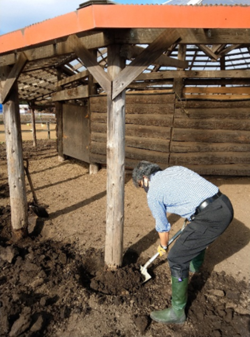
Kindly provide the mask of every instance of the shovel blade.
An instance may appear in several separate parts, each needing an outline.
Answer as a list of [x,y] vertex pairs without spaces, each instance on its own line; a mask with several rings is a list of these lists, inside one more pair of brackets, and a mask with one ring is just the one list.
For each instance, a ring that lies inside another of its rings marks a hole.
[[48,218],[49,216],[45,208],[41,206],[39,206],[33,203],[34,204],[30,204],[29,207],[38,217],[44,218]]
[[142,266],[140,266],[140,271],[141,273],[144,277],[145,278],[143,282],[141,283],[144,283],[151,279],[152,277],[148,272],[146,268]]

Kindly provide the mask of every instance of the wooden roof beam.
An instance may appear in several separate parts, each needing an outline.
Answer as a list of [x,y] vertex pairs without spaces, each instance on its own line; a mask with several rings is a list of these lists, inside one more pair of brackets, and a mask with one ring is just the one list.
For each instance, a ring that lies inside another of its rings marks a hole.
[[58,87],[66,85],[85,78],[88,77],[89,73],[87,70],[85,71],[84,71],[80,73],[70,76],[61,80],[56,83],[57,88]]
[[[80,40],[87,49],[98,48],[104,47],[113,42],[120,43],[143,44],[148,44],[155,40],[164,29],[147,29],[145,34],[145,29],[128,29],[120,31],[112,34],[112,35],[105,32],[99,32],[95,34],[90,34],[89,36],[79,37]],[[203,29],[189,29],[190,34],[188,36],[184,36],[180,44],[204,44],[208,45],[221,44],[249,44],[250,36],[250,29],[213,29],[211,38],[208,38],[205,34]],[[28,61],[32,61],[70,54],[73,53],[65,41],[61,42],[56,42],[52,41],[47,45],[24,49]],[[0,60],[0,67],[2,66],[11,65],[15,63],[18,55],[14,52],[5,55],[1,55]]]
[[55,92],[51,95],[52,99],[52,101],[63,101],[77,99],[81,99],[89,97],[89,92],[88,85],[84,85],[86,86],[79,86],[75,88],[62,90],[60,91]]
[[216,61],[219,57],[219,56],[214,53],[210,48],[204,45],[197,45],[197,47],[203,51],[210,59],[211,57],[211,59]]
[[242,45],[240,44],[234,44],[224,49],[218,53],[218,56],[221,57],[227,54],[231,51],[240,47]]
[[250,78],[250,70],[244,70],[246,69],[242,70],[226,70],[192,71],[193,70],[185,71],[181,70],[177,71],[176,70],[172,71],[164,71],[156,73],[155,72],[149,73],[141,74],[136,78],[137,82],[139,80],[158,80],[163,79],[184,78]]
[[16,82],[20,75],[27,61],[27,59],[26,55],[22,52],[23,53],[20,53],[18,58],[17,61],[14,66],[11,70],[5,82],[5,84],[2,90],[1,91],[1,96],[0,101],[3,105],[4,104],[13,86]]
[[[184,69],[188,67],[188,63],[189,62],[172,58],[171,58],[165,55],[161,55],[158,59],[153,62],[153,65],[167,66],[171,66],[179,68],[184,68]],[[126,58],[131,59],[137,57],[145,48],[140,47],[138,46],[134,46],[124,45],[121,49],[121,56]]]
[[110,94],[111,88],[111,79],[110,77],[103,69],[93,57],[93,56],[89,50],[87,49],[76,35],[72,35],[68,38],[67,43],[67,45],[71,50],[75,52],[77,56],[81,59],[85,66],[91,74],[98,82],[107,94]]
[[159,36],[146,48],[125,68],[121,71],[117,77],[113,82],[113,95],[112,99],[118,96],[127,86],[129,84],[144,70],[151,64],[155,62],[162,54],[162,53],[172,45],[181,39],[181,30],[172,29],[170,30],[166,30]]
[[[242,43],[249,44],[250,38],[250,29],[223,29],[215,28],[211,30],[211,37],[209,37],[205,34],[204,29],[198,28],[188,28],[189,34],[183,37],[179,44],[202,44],[206,45],[225,44],[233,44]],[[139,29],[120,30],[113,33],[114,38],[116,43],[141,44],[148,44],[152,42],[160,34],[165,30],[163,29],[145,29],[137,28]]]

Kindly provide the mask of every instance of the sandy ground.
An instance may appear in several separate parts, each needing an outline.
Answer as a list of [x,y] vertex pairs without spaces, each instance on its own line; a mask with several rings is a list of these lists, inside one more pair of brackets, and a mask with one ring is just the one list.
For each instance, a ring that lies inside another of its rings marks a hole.
[[[74,256],[67,265],[58,262],[58,271],[48,275],[55,280],[32,288],[32,294],[46,294],[47,298],[59,297],[58,301],[39,302],[39,311],[37,302],[29,309],[21,306],[11,315],[12,319],[6,323],[5,333],[0,336],[10,336],[18,319],[24,321],[28,317],[34,322],[37,312],[46,311],[47,315],[52,315],[52,319],[48,322],[41,313],[44,323],[43,328],[31,330],[31,321],[22,336],[101,336],[105,337],[118,336],[191,336],[226,336],[247,336],[249,332],[249,314],[248,291],[250,271],[249,247],[250,229],[250,177],[206,177],[215,184],[231,199],[235,212],[235,218],[224,234],[208,247],[202,274],[191,282],[189,296],[192,300],[189,306],[188,321],[181,327],[168,327],[150,321],[148,317],[151,310],[163,308],[169,304],[171,293],[170,276],[167,262],[162,258],[154,262],[150,271],[154,277],[143,287],[137,277],[138,290],[130,277],[131,288],[112,291],[101,277],[105,276],[103,261],[106,226],[106,168],[101,169],[96,175],[88,175],[88,165],[72,159],[59,162],[55,148],[55,142],[51,140],[40,140],[38,150],[32,149],[32,142],[24,142],[24,155],[29,157],[30,171],[39,203],[45,206],[49,214],[49,219],[39,220],[34,214],[30,214],[30,233],[36,229],[36,233],[31,242],[25,244],[25,249],[34,255],[37,250],[42,256],[53,255],[57,260],[62,251],[68,256]],[[127,172],[125,188],[124,251],[124,265],[131,270],[124,270],[123,279],[126,273],[137,275],[136,263],[142,264],[155,253],[159,242],[152,217],[147,205],[145,192],[134,187],[131,180],[131,172]],[[3,232],[8,222],[7,210],[9,203],[7,181],[7,171],[4,144],[1,144],[1,203],[3,218],[1,227]],[[14,309],[13,301],[21,296],[17,289],[21,279],[19,274],[7,289],[12,289],[5,301],[11,303]],[[171,236],[182,227],[183,220],[170,213],[168,217],[172,225]],[[17,262],[12,260],[11,265],[5,261],[4,268],[10,272]],[[0,280],[6,280],[3,284],[6,290],[9,280],[7,274],[2,274]],[[67,299],[70,309],[67,315],[64,303],[62,297]],[[59,274],[65,275],[66,266],[68,271],[67,278],[58,281]],[[31,202],[32,196],[27,182],[27,197]],[[82,281],[79,285],[73,277],[76,273]],[[69,269],[78,262],[78,272]],[[2,246],[6,247],[7,243],[2,233]],[[43,264],[40,260],[36,260],[42,269]],[[23,247],[17,246],[18,252],[22,251]],[[41,310],[41,303],[47,303]],[[15,298],[12,296],[15,287]],[[77,291],[79,298],[75,299]]]

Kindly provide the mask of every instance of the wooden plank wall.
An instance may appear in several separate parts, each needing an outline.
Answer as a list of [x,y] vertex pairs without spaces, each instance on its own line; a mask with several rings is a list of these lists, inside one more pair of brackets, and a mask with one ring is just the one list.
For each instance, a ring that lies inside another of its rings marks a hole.
[[[127,168],[133,168],[141,160],[147,160],[158,163],[163,168],[174,165],[184,165],[203,175],[217,175],[250,176],[250,101],[225,102],[215,101],[181,101],[175,100],[175,94],[137,94],[126,94],[126,112],[125,163]],[[90,119],[91,123],[90,146],[90,158],[91,162],[106,164],[107,105],[106,96],[99,95],[90,98]]]
[[190,101],[182,102],[176,101],[175,108],[174,126],[172,136],[170,149],[171,153],[169,165],[184,165],[204,175],[221,175],[244,176],[250,176],[250,101],[225,102],[211,101]]
[[[127,168],[133,168],[141,160],[146,160],[158,163],[167,167],[169,160],[169,149],[174,113],[174,104],[175,96],[172,94],[157,94],[147,95],[143,94],[126,94],[126,114],[125,163]],[[106,96],[99,95],[90,98],[91,139],[90,152],[91,152],[90,159],[94,162],[106,164],[106,149],[107,109]]]

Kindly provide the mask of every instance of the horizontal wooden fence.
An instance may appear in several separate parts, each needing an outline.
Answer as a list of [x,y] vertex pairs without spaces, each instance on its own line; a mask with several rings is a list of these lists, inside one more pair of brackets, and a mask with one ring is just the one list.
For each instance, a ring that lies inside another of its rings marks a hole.
[[[48,114],[44,114],[40,116],[38,115],[36,118],[35,122],[36,134],[38,139],[43,138],[41,139],[48,138],[46,139],[55,138],[56,126],[56,121],[55,116],[49,116]],[[21,131],[23,140],[31,140],[33,139],[32,134],[33,132],[32,127],[32,123],[31,114],[29,113],[27,114],[20,114]],[[5,132],[4,127],[3,116],[1,113],[0,118],[0,141],[5,141]],[[44,132],[48,134],[45,136]]]
[[[250,176],[250,101],[225,102],[215,101],[177,101],[174,94],[126,94],[126,125],[125,148],[125,164],[127,168],[132,168],[141,160],[146,160],[158,163],[163,168],[174,165],[182,165],[190,168],[201,174],[208,175],[223,175]],[[106,96],[100,95],[90,98],[90,119],[91,123],[90,142],[90,158],[92,162],[106,164],[107,110]]]

